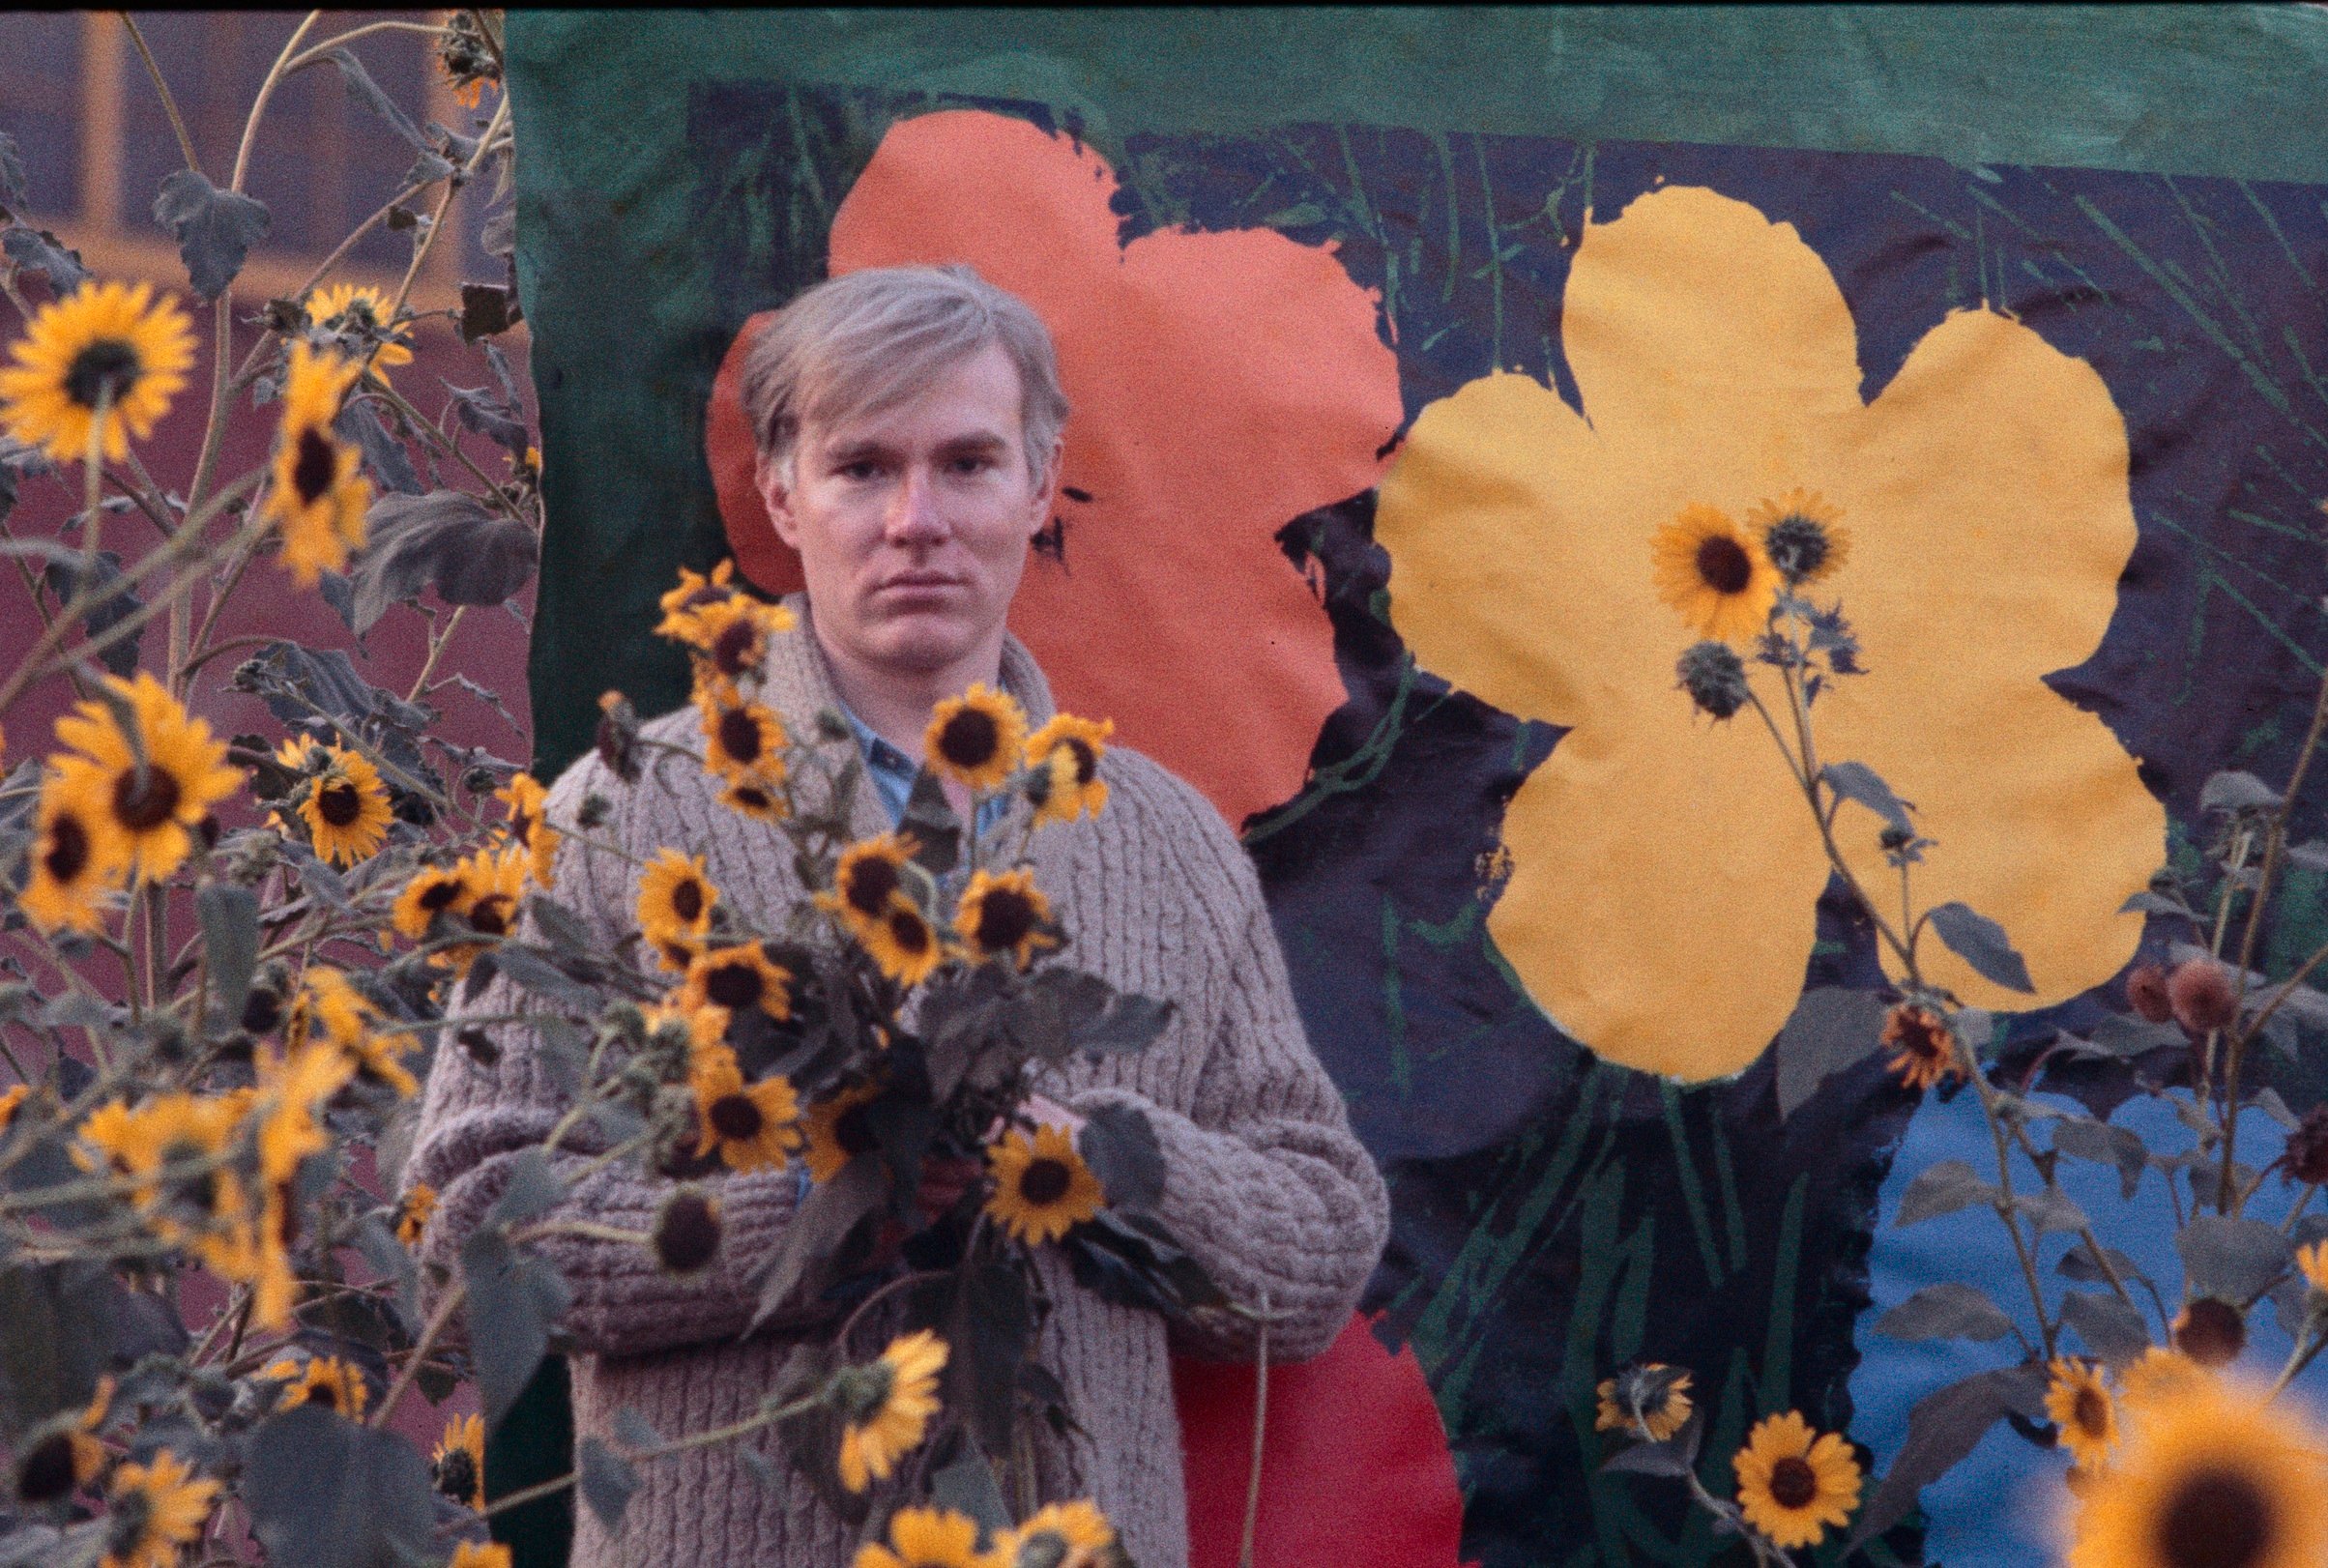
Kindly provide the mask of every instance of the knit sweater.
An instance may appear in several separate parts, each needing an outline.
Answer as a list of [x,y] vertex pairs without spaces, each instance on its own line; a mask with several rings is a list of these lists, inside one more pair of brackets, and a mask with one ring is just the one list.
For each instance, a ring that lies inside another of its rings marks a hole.
[[[1072,940],[1068,959],[1121,989],[1172,1001],[1172,1024],[1145,1053],[1075,1060],[1041,1087],[1078,1113],[1117,1104],[1145,1112],[1168,1160],[1159,1216],[1235,1302],[1271,1309],[1270,1358],[1299,1359],[1323,1351],[1346,1322],[1387,1237],[1386,1190],[1304,1035],[1255,873],[1229,827],[1194,789],[1130,748],[1110,747],[1100,767],[1110,799],[1096,819],[1046,826],[1033,837],[1033,872]],[[758,1301],[751,1275],[793,1215],[800,1184],[788,1169],[714,1177],[726,1229],[713,1266],[684,1280],[662,1272],[643,1247],[566,1234],[538,1242],[569,1284],[576,1434],[604,1436],[626,1405],[667,1438],[745,1419],[771,1386],[802,1331],[744,1334]],[[1040,1248],[1035,1267],[1054,1308],[1037,1340],[1038,1357],[1061,1378],[1079,1429],[1061,1438],[1039,1422],[1034,1450],[1043,1501],[1092,1496],[1142,1568],[1183,1568],[1188,1554],[1180,1446],[1167,1351],[1249,1360],[1256,1350],[1251,1327],[1202,1334],[1078,1288],[1057,1248]],[[578,1509],[575,1568],[846,1568],[859,1537],[788,1466],[767,1431],[753,1435],[780,1480],[766,1487],[721,1443],[649,1463],[616,1533]],[[448,1048],[437,1053],[405,1181],[434,1186],[440,1199],[422,1240],[422,1259],[456,1278],[458,1248],[506,1186],[514,1152],[541,1139],[567,1104],[524,1026],[497,1026],[498,1055]],[[626,786],[593,754],[570,767],[549,792],[547,818],[568,823],[591,793],[615,802],[603,834],[642,857],[666,844],[702,855],[720,893],[770,927],[801,893],[782,830],[723,808],[707,775],[673,759],[657,785]],[[586,1130],[557,1158],[573,1182],[557,1214],[647,1231],[670,1184],[624,1161],[580,1173],[597,1138]],[[637,868],[567,836],[555,862],[555,894],[613,942],[634,927]],[[837,697],[798,595],[801,630],[773,637],[763,696],[800,736]],[[1015,638],[1003,655],[1002,682],[1037,724],[1054,712],[1047,683]],[[647,737],[691,746],[701,743],[693,709],[648,723]],[[525,1002],[499,979],[461,1011],[483,1016],[520,1011]],[[868,837],[890,826],[870,789],[858,793],[856,832]]]

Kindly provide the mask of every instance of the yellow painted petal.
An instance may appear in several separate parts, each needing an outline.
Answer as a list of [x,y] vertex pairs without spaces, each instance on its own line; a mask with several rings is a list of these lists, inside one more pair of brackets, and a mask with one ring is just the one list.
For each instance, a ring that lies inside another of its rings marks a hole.
[[[1978,1005],[2022,1009],[2062,1002],[2110,978],[2133,957],[2143,918],[2116,912],[2166,856],[2166,813],[2106,725],[2054,693],[2041,677],[2083,663],[2099,645],[2116,606],[2117,580],[2136,543],[2123,421],[2099,375],[2019,324],[1984,311],[1958,312],[1925,337],[1868,413],[1845,469],[1854,484],[1854,558],[1838,587],[1865,647],[1869,675],[1846,681],[1818,708],[1829,756],[1866,761],[1919,808],[1919,824],[1937,843],[1914,875],[1919,908],[1957,898],[2001,923],[2029,965],[2035,997],[1990,985],[1929,937],[1918,948],[1929,974]],[[1837,824],[1856,874],[1889,884],[1871,819],[1850,811]]]

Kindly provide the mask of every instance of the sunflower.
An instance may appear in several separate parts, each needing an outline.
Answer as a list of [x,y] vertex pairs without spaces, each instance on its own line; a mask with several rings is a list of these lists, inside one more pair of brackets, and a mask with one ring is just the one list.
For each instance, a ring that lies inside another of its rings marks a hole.
[[720,797],[721,802],[741,814],[764,822],[779,822],[789,815],[789,804],[784,796],[760,783],[748,779],[732,782]]
[[798,1097],[789,1080],[777,1075],[746,1084],[733,1050],[720,1043],[695,1050],[690,1064],[690,1080],[700,1118],[701,1132],[696,1153],[700,1157],[716,1149],[722,1161],[732,1169],[745,1172],[778,1166],[800,1143]]
[[803,1124],[805,1139],[803,1158],[811,1179],[819,1183],[831,1181],[856,1157],[879,1147],[863,1109],[880,1096],[880,1085],[868,1084],[845,1089],[809,1110]]
[[2112,1465],[2084,1487],[2072,1522],[2066,1562],[2070,1568],[2312,1568],[2328,1561],[2328,1437],[2289,1408],[2234,1385],[2200,1378],[2174,1400],[2137,1410]]
[[2315,1296],[2328,1296],[2328,1240],[2322,1240],[2300,1249],[2294,1255],[2298,1270]]
[[0,1092],[0,1136],[4,1136],[8,1129],[13,1125],[17,1113],[31,1092],[29,1085],[18,1083]]
[[457,867],[423,867],[408,881],[393,907],[390,923],[396,932],[414,941],[425,940],[432,918],[440,913],[458,913],[470,896],[467,883]]
[[286,1047],[295,1054],[314,1039],[335,1048],[351,1062],[354,1075],[368,1083],[386,1086],[402,1098],[418,1092],[418,1081],[401,1060],[419,1048],[417,1037],[410,1033],[382,1034],[374,1031],[375,1014],[372,1005],[340,970],[317,965],[306,972],[302,990],[294,1002],[285,1035]]
[[1666,1442],[1688,1422],[1693,1407],[1686,1391],[1692,1383],[1691,1373],[1655,1362],[1627,1369],[1616,1378],[1601,1381],[1597,1386],[1596,1430],[1644,1434],[1651,1441]]
[[1828,1526],[1844,1525],[1859,1502],[1862,1480],[1860,1465],[1845,1439],[1836,1434],[1816,1434],[1799,1413],[1791,1410],[1760,1421],[1732,1461],[1739,1483],[1738,1496],[1746,1521],[1783,1550],[1809,1547],[1821,1540]]
[[332,1141],[319,1120],[319,1111],[358,1070],[357,1059],[332,1042],[310,1040],[289,1054],[262,1053],[256,1062],[257,1092],[264,1109],[258,1113],[257,1141],[261,1179],[272,1183],[291,1181],[306,1157],[329,1149]]
[[117,1099],[98,1108],[81,1123],[77,1134],[89,1152],[74,1151],[84,1169],[108,1169],[132,1180],[132,1199],[164,1241],[183,1241],[215,1223],[229,1222],[245,1209],[242,1185],[228,1159],[247,1105],[247,1095],[197,1095],[174,1092],[159,1095],[134,1108]]
[[2173,1347],[2200,1367],[2211,1369],[2225,1366],[2237,1359],[2247,1345],[2246,1318],[2237,1305],[2216,1296],[2203,1294],[2191,1297],[2177,1315],[2170,1328]]
[[858,940],[884,920],[893,896],[903,891],[903,868],[917,848],[910,835],[886,833],[851,844],[841,852],[836,861],[832,892],[818,895],[818,904],[840,915]]
[[1046,1124],[1036,1128],[1032,1138],[1015,1128],[987,1147],[987,1159],[997,1188],[986,1204],[986,1212],[1013,1235],[1030,1245],[1060,1239],[1075,1224],[1091,1219],[1106,1203],[1100,1181],[1079,1155],[1069,1134],[1062,1128]]
[[698,943],[709,931],[712,911],[719,899],[718,889],[709,881],[702,856],[687,857],[676,849],[662,848],[650,859],[642,875],[636,909],[639,927],[650,943],[659,944],[674,938]]
[[100,403],[106,409],[99,437],[104,461],[125,461],[128,436],[143,440],[186,383],[195,351],[189,322],[173,299],[155,299],[151,284],[90,284],[43,307],[13,350],[15,364],[0,371],[0,420],[18,443],[42,449],[54,462],[86,461]]
[[1116,1532],[1101,1510],[1089,1499],[1045,1505],[1017,1528],[997,1532],[992,1554],[1001,1568],[1035,1568],[1039,1565],[1054,1565],[1058,1568],[1091,1568],[1116,1540]]
[[908,1507],[899,1509],[889,1520],[888,1544],[871,1540],[859,1547],[851,1568],[1007,1568],[1007,1561],[999,1552],[979,1553],[975,1549],[979,1526],[970,1516],[938,1507]]
[[1657,594],[1700,637],[1741,644],[1764,630],[1781,579],[1757,540],[1718,508],[1694,504],[1658,531],[1651,545]]
[[894,1339],[873,1362],[845,1369],[834,1376],[828,1395],[843,1426],[837,1466],[842,1483],[852,1492],[863,1492],[873,1479],[887,1479],[898,1459],[921,1441],[940,1403],[936,1390],[937,1376],[947,1360],[947,1346],[927,1329]]
[[363,755],[335,746],[322,747],[329,760],[297,809],[308,827],[316,855],[333,863],[351,865],[373,855],[384,842],[393,817],[386,790],[374,766]]
[[2207,1380],[2204,1371],[2183,1351],[2150,1345],[2140,1357],[2120,1369],[2118,1376],[2124,1400],[2131,1408],[2173,1403]]
[[687,630],[678,636],[718,677],[732,682],[756,674],[762,669],[771,636],[794,626],[790,611],[734,592],[688,612],[682,623]]
[[18,1500],[33,1506],[57,1501],[92,1484],[101,1473],[109,1456],[102,1443],[94,1436],[110,1409],[115,1384],[110,1375],[100,1378],[93,1399],[78,1415],[49,1424],[47,1436],[35,1437],[18,1449],[16,1490]]
[[1062,712],[1043,724],[1025,742],[1025,761],[1031,774],[1028,789],[1035,807],[1034,824],[1071,821],[1086,815],[1096,817],[1108,799],[1108,783],[1097,776],[1098,765],[1113,731],[1112,720],[1092,721]]
[[1025,868],[997,874],[981,870],[974,872],[964,891],[954,922],[956,931],[973,955],[980,961],[1009,955],[1020,972],[1027,970],[1036,951],[1061,945],[1048,900],[1034,886],[1033,873]]
[[707,770],[732,782],[754,781],[780,785],[788,771],[781,753],[789,739],[779,716],[765,705],[747,701],[719,682],[699,686],[695,700],[701,716]]
[[664,616],[655,629],[656,635],[691,644],[697,642],[700,634],[699,613],[709,606],[725,602],[741,592],[732,585],[735,564],[733,558],[722,559],[708,576],[682,566],[678,585],[660,595],[657,603]]
[[216,803],[234,794],[243,774],[225,764],[226,743],[214,739],[206,720],[189,716],[150,671],[138,670],[133,682],[108,675],[104,683],[134,720],[134,734],[126,732],[106,704],[87,699],[56,723],[57,740],[85,756],[94,769],[68,768],[74,781],[69,799],[102,824],[99,836],[114,842],[100,857],[117,856],[144,879],[159,880],[178,868],[191,849],[192,832]]
[[881,918],[860,923],[854,920],[861,944],[885,974],[909,987],[919,984],[943,961],[944,953],[937,932],[911,898],[902,892],[892,895]]
[[409,1248],[418,1248],[426,1224],[439,1205],[438,1193],[428,1183],[417,1183],[401,1195],[397,1205],[394,1231],[397,1239]]
[[372,361],[379,366],[396,366],[410,363],[413,356],[402,334],[393,333],[386,317],[387,301],[379,289],[365,285],[338,284],[321,289],[307,302],[306,312],[309,321],[328,332],[357,335],[368,339],[381,338]]
[[529,870],[533,881],[546,890],[555,886],[554,860],[563,834],[548,826],[544,815],[547,791],[530,773],[518,773],[493,797],[509,808],[506,828],[512,841],[526,850],[530,858]]
[[45,784],[37,809],[35,837],[29,852],[31,875],[17,901],[29,920],[44,932],[64,928],[92,934],[102,927],[105,894],[119,883],[118,840],[106,831],[105,800],[109,793],[102,769],[82,759],[69,758],[59,763]]
[[283,538],[281,559],[302,588],[314,588],[323,569],[339,570],[364,542],[371,486],[359,473],[360,451],[335,434],[333,427],[347,389],[363,371],[360,363],[297,340],[291,347],[278,443],[263,514],[280,523]]
[[1888,1065],[1906,1089],[1920,1092],[1949,1078],[1956,1070],[1955,1038],[1944,1021],[1927,1008],[1904,1002],[1888,1012],[1882,1032],[1882,1044],[1896,1053]]
[[2045,1401],[2047,1411],[2059,1429],[2059,1442],[2069,1449],[2077,1466],[2089,1470],[2101,1467],[2119,1432],[2117,1403],[2091,1363],[2063,1356],[2052,1361],[2051,1381]]
[[433,1484],[439,1493],[474,1510],[484,1506],[484,1432],[480,1415],[471,1414],[450,1420],[430,1459]]
[[199,1539],[219,1487],[216,1481],[193,1478],[191,1467],[166,1449],[157,1453],[150,1465],[125,1464],[116,1471],[108,1496],[104,1550],[99,1568],[176,1568],[181,1548]]
[[762,944],[755,942],[705,951],[690,962],[677,1004],[684,1009],[718,1008],[727,1013],[755,1008],[779,1021],[790,1017],[791,972],[769,959]]
[[350,1420],[361,1419],[368,1398],[368,1389],[359,1370],[337,1357],[320,1357],[302,1362],[288,1357],[268,1365],[260,1376],[286,1383],[277,1409],[286,1410],[306,1403],[314,1403]]
[[[517,924],[531,855],[522,845],[512,845],[497,850],[478,850],[455,867],[464,884],[464,896],[449,917],[481,936],[497,938],[509,935]],[[457,974],[465,974],[475,957],[492,944],[480,943],[451,945],[434,955],[435,962],[450,964]]]
[[993,690],[982,683],[974,683],[962,696],[942,700],[934,708],[924,740],[925,756],[930,769],[975,792],[990,792],[1000,788],[1019,764],[1025,749],[1026,725],[1024,713],[1015,700],[1004,693]]
[[1839,526],[1840,510],[1824,501],[1818,493],[1797,488],[1776,502],[1764,500],[1747,511],[1746,524],[1761,541],[1764,555],[1790,587],[1802,587],[1821,581],[1841,569],[1849,555],[1848,534]]

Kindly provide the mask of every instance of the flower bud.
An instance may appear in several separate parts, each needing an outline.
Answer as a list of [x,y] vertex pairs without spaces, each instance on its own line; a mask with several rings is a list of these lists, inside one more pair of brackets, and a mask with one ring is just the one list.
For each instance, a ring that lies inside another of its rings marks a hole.
[[2167,980],[2168,1002],[2174,1018],[2193,1034],[2204,1034],[2229,1026],[2236,1017],[2237,1001],[2230,973],[2225,966],[2210,958],[2192,958],[2177,966]]
[[2143,964],[2135,968],[2127,976],[2126,988],[2129,1004],[2138,1015],[2150,1023],[2166,1023],[2175,1015],[2169,999],[2166,972],[2157,964]]
[[1675,665],[1679,687],[1687,692],[1696,707],[1719,721],[1731,718],[1747,703],[1749,692],[1743,661],[1726,643],[1702,640],[1686,649]]
[[2202,1367],[2221,1367],[2236,1359],[2246,1346],[2245,1319],[2236,1305],[2212,1296],[2196,1296],[2187,1303],[2172,1323],[2173,1346]]

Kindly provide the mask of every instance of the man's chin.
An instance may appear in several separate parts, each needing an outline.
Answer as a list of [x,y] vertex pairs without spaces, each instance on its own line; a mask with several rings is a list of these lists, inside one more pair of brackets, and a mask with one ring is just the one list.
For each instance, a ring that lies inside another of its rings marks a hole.
[[873,640],[872,652],[882,662],[902,670],[921,672],[945,670],[972,653],[979,640],[976,630],[956,617],[940,615],[917,615],[899,618],[884,625]]

